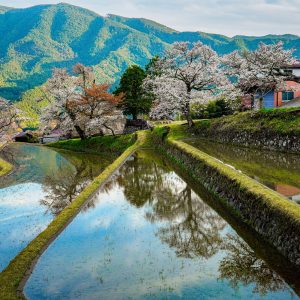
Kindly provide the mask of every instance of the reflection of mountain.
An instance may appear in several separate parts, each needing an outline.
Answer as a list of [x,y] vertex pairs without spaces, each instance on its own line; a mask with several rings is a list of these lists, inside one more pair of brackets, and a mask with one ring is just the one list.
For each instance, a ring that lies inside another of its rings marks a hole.
[[0,187],[4,188],[3,187],[16,184],[29,182],[42,183],[47,176],[51,176],[59,173],[61,168],[68,167],[72,167],[72,165],[62,156],[57,152],[51,149],[34,145],[22,144],[10,144],[1,151],[1,156],[5,159],[11,162],[15,167],[15,169],[13,173],[5,177],[1,181]]
[[211,142],[199,139],[196,140],[188,141],[189,143],[203,151],[229,164],[242,171],[246,174],[262,182],[271,188],[275,190],[277,185],[287,185],[300,189],[300,157],[299,155],[276,152],[252,149]]

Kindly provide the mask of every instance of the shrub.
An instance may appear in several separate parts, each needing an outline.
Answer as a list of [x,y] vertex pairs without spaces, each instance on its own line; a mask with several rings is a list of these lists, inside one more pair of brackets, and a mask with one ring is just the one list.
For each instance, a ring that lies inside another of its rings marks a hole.
[[218,118],[224,115],[228,115],[233,113],[233,109],[230,106],[225,100],[226,99],[219,99],[215,101],[211,101],[207,104],[202,104],[196,103],[191,106],[191,113],[193,118],[198,119]]

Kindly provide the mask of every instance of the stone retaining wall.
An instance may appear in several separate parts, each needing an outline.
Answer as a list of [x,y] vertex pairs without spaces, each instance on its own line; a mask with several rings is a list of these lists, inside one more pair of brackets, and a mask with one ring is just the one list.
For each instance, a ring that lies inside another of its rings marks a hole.
[[[246,223],[249,225],[272,245],[285,257],[293,264],[300,268],[300,209],[297,205],[257,182],[245,175],[233,169],[214,158],[187,144],[181,141],[171,140],[165,138],[163,142],[160,140],[160,149],[174,161],[178,164],[196,180],[212,192]],[[155,137],[157,143],[162,137]]]
[[270,150],[281,151],[293,153],[300,153],[300,138],[298,135],[290,134],[283,134],[275,133],[271,131],[262,131],[232,130],[231,128],[227,130],[225,129],[210,128],[205,130],[196,130],[196,134],[201,137],[214,141],[241,146],[251,147]]

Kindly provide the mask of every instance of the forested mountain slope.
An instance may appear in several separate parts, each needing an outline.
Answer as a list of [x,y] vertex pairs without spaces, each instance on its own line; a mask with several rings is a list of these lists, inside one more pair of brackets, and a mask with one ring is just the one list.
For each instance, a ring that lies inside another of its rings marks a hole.
[[255,37],[238,36],[231,38],[222,35],[199,32],[179,32],[157,23],[146,19],[128,18],[112,15],[104,17],[86,9],[62,3],[55,5],[40,5],[24,9],[13,9],[0,6],[0,96],[15,100],[25,91],[43,83],[50,75],[53,67],[66,67],[71,70],[72,66],[78,62],[95,67],[98,81],[105,81],[116,82],[127,66],[132,64],[145,65],[149,59],[156,54],[160,55],[170,44],[176,41],[189,41],[193,42],[200,41],[211,46],[220,54],[227,53],[240,48],[255,49],[259,42],[272,43],[282,40],[287,48],[296,48],[295,56],[300,57],[300,37],[292,35]]

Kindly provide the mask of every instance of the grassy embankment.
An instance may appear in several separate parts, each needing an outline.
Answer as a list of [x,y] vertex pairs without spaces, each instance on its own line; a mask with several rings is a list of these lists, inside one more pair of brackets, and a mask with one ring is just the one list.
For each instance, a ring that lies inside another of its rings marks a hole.
[[300,137],[300,108],[287,108],[285,109],[266,109],[258,111],[245,112],[229,116],[214,119],[206,120],[201,121],[196,124],[196,129],[200,132],[201,130],[205,131],[209,133],[218,132],[227,130],[228,131],[243,131],[256,132],[271,131],[275,133],[284,134],[293,134]]
[[288,154],[281,152],[271,152],[268,150],[261,150],[235,146],[230,144],[218,143],[204,139],[194,139],[190,140],[184,140],[189,144],[190,144],[196,148],[217,158],[224,162],[229,164],[242,171],[252,178],[258,176],[260,182],[265,182],[269,184],[274,184],[274,186],[281,184],[286,184],[300,188],[300,155],[294,154]]
[[[293,263],[299,265],[299,261],[300,251],[298,245],[298,240],[300,232],[300,212],[299,205],[287,199],[244,174],[239,172],[215,158],[186,143],[179,139],[184,139],[193,135],[193,131],[188,130],[186,125],[174,124],[176,125],[160,126],[154,129],[154,136],[157,141],[163,141],[160,146],[161,150],[186,172],[212,192],[231,210],[242,220],[253,228],[278,250],[283,255]],[[195,125],[199,129],[199,124],[204,123],[200,121]]]
[[[75,198],[71,204],[67,207],[50,223],[48,227],[33,240],[12,260],[4,271],[0,275],[0,299],[23,299],[22,289],[36,261],[49,245],[72,220],[78,213],[87,200],[91,198],[97,191],[109,178],[125,161],[134,151],[144,144],[147,139],[147,134],[144,132],[139,132],[136,142],[131,135],[120,137],[104,137],[105,142],[100,141],[104,138],[93,139],[92,142],[96,144],[97,149],[105,150],[104,143],[107,147],[106,150],[111,151],[114,144],[118,150],[127,148],[122,154],[97,177]],[[68,146],[73,147],[78,146],[77,150],[84,150],[84,144],[86,147],[91,146],[90,141],[81,142],[77,140],[56,143],[61,149],[63,143]],[[55,143],[50,146],[55,146]]]
[[[244,174],[221,162],[217,159],[182,141],[182,139],[193,137],[193,130],[189,130],[185,124],[185,122],[179,122],[176,124],[172,124],[165,126],[159,126],[154,129],[154,134],[161,138],[165,137],[165,143],[173,146],[183,152],[187,153],[201,162],[215,169],[221,174],[226,176],[232,180],[241,189],[247,190],[265,199],[268,206],[282,210],[300,223],[300,210],[298,205],[281,196],[276,192],[268,188]],[[196,128],[201,128],[203,121],[196,122]],[[188,166],[181,166],[184,168],[188,168]],[[180,163],[179,159],[176,163]]]
[[11,164],[5,161],[0,158],[0,177],[5,175],[11,171],[12,171],[13,167]]
[[[5,175],[12,171],[13,167],[14,166],[0,158],[0,177]],[[3,145],[0,144],[0,151],[3,146]]]
[[113,152],[119,154],[123,152],[126,148],[134,143],[134,135],[129,134],[127,135],[105,136],[92,137],[85,140],[75,139],[65,140],[47,144],[48,147],[53,147],[59,149],[69,150],[79,152],[84,152],[93,154],[97,154],[105,152]]

